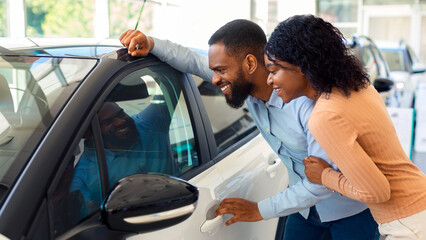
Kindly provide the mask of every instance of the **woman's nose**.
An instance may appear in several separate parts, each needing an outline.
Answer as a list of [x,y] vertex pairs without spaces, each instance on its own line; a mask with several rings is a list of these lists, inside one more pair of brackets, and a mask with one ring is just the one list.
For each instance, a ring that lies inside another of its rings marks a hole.
[[273,82],[272,77],[271,79],[270,75],[268,75],[267,80],[267,85],[272,86]]

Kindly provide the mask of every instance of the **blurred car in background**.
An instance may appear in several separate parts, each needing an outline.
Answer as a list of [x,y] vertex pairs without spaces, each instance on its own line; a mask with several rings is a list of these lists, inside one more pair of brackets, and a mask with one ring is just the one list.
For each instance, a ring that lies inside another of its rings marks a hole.
[[418,58],[410,46],[406,42],[401,40],[400,42],[394,41],[383,41],[377,42],[377,44],[389,66],[390,70],[390,77],[394,80],[399,97],[399,107],[413,107],[415,100],[415,94],[419,81],[426,80],[426,65],[420,62]]
[[72,45],[7,49],[0,46],[0,240],[4,236],[10,239],[123,239],[129,237],[133,239],[274,239],[283,232],[282,220],[277,218],[255,223],[239,223],[228,227],[223,223],[232,216],[214,216],[220,200],[229,197],[236,197],[259,201],[284,190],[288,184],[288,175],[284,165],[261,135],[247,109],[233,109],[228,106],[220,89],[206,81],[178,71],[152,55],[142,58],[131,57],[121,45],[76,44]]
[[373,40],[366,36],[358,35],[354,35],[351,39],[347,39],[345,43],[350,49],[352,53],[358,57],[361,61],[364,67],[369,75],[371,84],[376,88],[381,95],[384,101],[387,106],[393,106],[397,104],[398,100],[396,92],[394,83],[391,78],[388,66],[382,55],[380,51],[376,45]]

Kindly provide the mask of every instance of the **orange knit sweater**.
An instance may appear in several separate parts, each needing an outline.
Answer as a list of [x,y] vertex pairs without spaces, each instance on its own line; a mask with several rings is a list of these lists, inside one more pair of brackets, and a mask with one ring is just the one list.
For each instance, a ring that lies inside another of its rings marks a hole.
[[373,86],[370,86],[357,92],[353,91],[348,98],[340,91],[334,88],[327,98],[324,94],[319,98],[309,120],[308,125],[311,133],[325,151],[329,159],[339,167],[340,172],[328,168],[323,171],[321,176],[323,185],[353,199],[366,202],[377,222],[384,223],[409,216],[426,209],[426,176],[410,160],[405,154],[399,141],[394,127],[382,99]]

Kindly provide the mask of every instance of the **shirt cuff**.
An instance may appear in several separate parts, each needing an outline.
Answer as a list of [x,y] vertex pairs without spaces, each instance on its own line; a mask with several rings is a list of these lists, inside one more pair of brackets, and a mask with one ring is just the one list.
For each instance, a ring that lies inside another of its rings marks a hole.
[[259,202],[258,203],[258,208],[261,215],[264,220],[267,220],[276,217],[276,216],[273,210],[272,203],[270,198],[268,198],[263,200]]
[[150,37],[153,41],[154,42],[154,46],[152,50],[151,51],[152,54],[158,57],[158,55],[161,55],[162,51],[160,50],[165,48],[165,41],[160,40],[154,37]]

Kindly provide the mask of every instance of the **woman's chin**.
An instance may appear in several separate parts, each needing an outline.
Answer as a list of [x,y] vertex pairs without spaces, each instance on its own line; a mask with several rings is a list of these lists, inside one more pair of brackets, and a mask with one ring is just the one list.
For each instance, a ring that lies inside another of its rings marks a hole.
[[278,94],[278,96],[282,99],[284,103],[288,103],[294,99],[294,97],[290,97],[287,95],[285,95],[281,90]]

